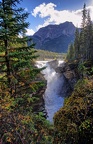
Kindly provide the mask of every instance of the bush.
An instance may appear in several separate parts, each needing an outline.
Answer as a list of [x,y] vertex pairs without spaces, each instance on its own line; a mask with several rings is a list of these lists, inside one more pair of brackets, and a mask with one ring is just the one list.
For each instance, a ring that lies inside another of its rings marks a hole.
[[56,144],[58,143],[59,144],[65,143],[68,144],[88,144],[93,143],[93,80],[83,79],[85,80],[79,80],[75,88],[73,93],[72,94],[65,103],[64,107],[62,108],[55,114],[54,119],[54,125],[56,130],[55,137]]

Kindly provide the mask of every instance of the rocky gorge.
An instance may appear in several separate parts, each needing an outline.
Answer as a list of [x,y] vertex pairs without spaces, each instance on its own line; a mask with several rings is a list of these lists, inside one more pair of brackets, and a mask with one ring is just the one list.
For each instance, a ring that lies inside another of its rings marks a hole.
[[[34,111],[43,112],[45,117],[47,118],[50,114],[51,119],[50,117],[49,120],[52,121],[54,113],[60,109],[63,105],[64,101],[64,98],[69,97],[73,91],[74,89],[74,87],[77,82],[79,78],[79,75],[77,71],[77,64],[69,64],[65,62],[61,61],[61,62],[57,60],[53,60],[48,62],[47,61],[48,69],[46,68],[42,74],[41,73],[43,79],[45,82],[46,83],[44,87],[42,87],[38,93],[41,98],[39,99],[41,100],[37,102],[34,107]],[[40,68],[42,64],[43,67],[42,63],[40,66],[39,64]],[[56,106],[57,108],[57,109],[55,108]],[[56,98],[55,96],[56,94]]]
[[78,65],[79,64],[68,64],[67,62],[63,62],[59,64],[58,60],[54,60],[47,63],[51,66],[50,67],[54,69],[56,73],[60,74],[60,77],[63,76],[63,82],[64,80],[61,90],[61,95],[64,97],[68,97],[71,93],[73,90],[75,85],[79,79],[79,77],[80,77],[77,69]]

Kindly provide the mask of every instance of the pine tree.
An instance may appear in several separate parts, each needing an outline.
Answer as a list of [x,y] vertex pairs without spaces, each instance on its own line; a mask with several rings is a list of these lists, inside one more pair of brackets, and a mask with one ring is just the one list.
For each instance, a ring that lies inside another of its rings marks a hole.
[[86,42],[87,46],[87,52],[86,56],[87,60],[92,60],[93,58],[93,25],[90,17],[90,13],[88,10],[87,19],[87,24],[86,28],[87,38],[87,44]]
[[86,26],[87,24],[87,12],[86,5],[85,2],[83,7],[82,14],[82,23],[81,26],[83,30]]
[[76,28],[75,37],[74,43],[74,47],[75,53],[74,51],[75,55],[75,59],[77,59],[77,61],[80,57],[80,37],[79,30],[80,29]]
[[82,14],[82,18],[83,16],[82,23],[82,29],[80,35],[80,51],[82,60],[85,61],[92,59],[93,55],[92,54],[93,40],[93,34],[92,30],[93,30],[92,26],[92,22],[90,16],[90,12],[86,10],[86,6],[85,3],[83,9]]
[[74,49],[74,45],[71,43],[68,48],[68,51],[66,59],[69,61],[73,61],[75,57]]
[[[37,57],[34,48],[34,44],[27,46],[27,42],[28,38],[25,36],[25,32],[28,25],[25,21],[28,15],[28,13],[24,13],[24,10],[21,8],[17,8],[17,4],[19,4],[21,0],[3,0],[1,1],[0,2],[0,119],[0,137],[1,143],[18,144],[25,143],[23,144],[38,143],[38,142],[45,143],[51,143],[52,139],[50,136],[51,129],[49,128],[49,124],[46,122],[44,117],[41,116],[44,114],[38,114],[38,115],[32,111],[34,106],[36,105],[35,101],[39,103],[40,104],[39,109],[42,103],[40,98],[39,100],[39,96],[42,98],[41,90],[45,84],[41,82],[40,73],[41,69],[36,68],[34,62],[35,58]],[[37,74],[39,74],[38,79],[37,78]],[[21,35],[22,37],[18,36]]]
[[[11,95],[21,94],[30,89],[34,89],[34,87],[37,87],[34,82],[36,74],[41,70],[37,69],[36,69],[33,63],[33,59],[37,57],[33,54],[36,52],[33,48],[34,48],[34,44],[33,44],[29,46],[28,47],[26,43],[28,39],[24,34],[26,31],[26,29],[29,25],[29,23],[25,22],[26,18],[28,17],[28,13],[24,13],[24,9],[20,8],[17,8],[17,4],[20,3],[20,0],[2,0],[0,3],[0,42],[1,40],[0,47],[0,78],[3,84],[5,83],[9,89]],[[19,35],[24,35],[24,37],[20,37]]]
[[87,37],[86,33],[87,19],[87,15],[86,4],[84,4],[82,14],[82,22],[81,27],[82,27],[80,35],[80,51],[82,63],[86,58],[86,53],[87,49],[86,45]]

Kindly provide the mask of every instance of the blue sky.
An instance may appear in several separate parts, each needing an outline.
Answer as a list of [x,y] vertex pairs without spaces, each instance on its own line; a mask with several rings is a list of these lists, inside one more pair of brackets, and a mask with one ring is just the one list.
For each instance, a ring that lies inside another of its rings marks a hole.
[[34,34],[39,28],[46,26],[50,24],[58,24],[62,23],[66,21],[72,21],[75,26],[80,27],[81,23],[82,15],[82,11],[81,13],[83,6],[85,2],[87,7],[90,11],[92,21],[93,19],[93,0],[22,0],[24,1],[20,3],[22,4],[19,6],[25,8],[25,12],[26,11],[30,13],[28,18],[27,20],[30,24],[29,28],[27,30],[27,34],[30,35]]

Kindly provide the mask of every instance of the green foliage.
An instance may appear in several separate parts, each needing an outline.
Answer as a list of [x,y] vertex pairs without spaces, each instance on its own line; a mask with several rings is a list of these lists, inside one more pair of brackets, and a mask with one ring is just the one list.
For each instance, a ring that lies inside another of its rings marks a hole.
[[85,144],[89,144],[93,142],[93,112],[92,114],[93,108],[93,80],[84,79],[79,81],[78,82],[75,88],[73,93],[72,94],[65,103],[64,107],[62,108],[55,114],[54,119],[54,125],[56,129],[55,140],[56,142],[54,143],[60,143],[58,144],[64,143],[68,144],[73,143],[78,144],[80,143]]
[[73,62],[71,63],[77,62],[78,64],[78,72],[81,79],[77,83],[71,96],[65,100],[64,107],[62,108],[55,114],[54,119],[54,125],[56,130],[54,139],[55,143],[56,144],[81,144],[88,144],[93,143],[93,25],[91,21],[90,14],[87,10],[86,7],[85,3],[83,8],[82,15],[82,28],[80,32],[76,30],[74,43],[73,45],[71,44],[68,51],[66,59],[69,62]]
[[70,61],[69,62],[73,61],[75,57],[74,50],[74,46],[75,45],[71,44],[69,46],[67,55],[66,60]]
[[80,34],[78,29],[76,28],[75,36],[74,45],[74,53],[75,53],[74,57],[77,61],[80,57]]
[[[46,144],[49,143],[51,144],[53,140],[51,135],[53,135],[53,126],[48,123],[44,117],[42,113],[40,113],[37,115],[33,113],[31,109],[32,109],[32,101],[28,101],[28,95],[22,97],[16,98],[11,98],[8,91],[4,91],[3,94],[5,95],[1,96],[0,94],[0,112],[1,110],[0,117],[0,138],[2,143],[11,143],[9,144],[16,143],[20,143],[18,144],[25,143],[23,144],[30,143],[35,143],[40,142],[41,144],[46,143]],[[2,92],[1,88],[0,91],[1,92]]]
[[[30,143],[34,144],[38,143],[43,144],[53,144],[51,143],[60,144],[71,144],[75,143],[76,144],[82,143],[90,144],[93,140],[93,80],[84,79],[84,80],[78,82],[72,95],[65,101],[65,105],[55,114],[54,118],[55,134],[54,131],[54,127],[46,120],[41,112],[37,114],[34,110],[36,104],[41,103],[40,99],[42,96],[40,92],[45,86],[42,80],[38,79],[41,69],[36,68],[34,62],[37,57],[36,52],[34,49],[34,43],[27,47],[26,41],[28,40],[25,35],[26,29],[29,25],[25,21],[28,16],[28,13],[24,13],[24,10],[21,8],[17,8],[17,4],[20,3],[20,0],[2,0],[0,3],[0,22],[1,20],[0,27],[0,113],[0,137],[1,143],[18,144],[24,143],[25,144]],[[69,54],[67,56],[69,60],[73,61],[78,56],[80,56],[80,61],[84,61],[84,59],[88,59],[92,59],[92,47],[93,33],[91,33],[92,25],[90,29],[90,25],[89,14],[88,16],[87,27],[82,30],[81,37],[82,38],[80,47],[76,48],[77,46],[77,42],[70,46]],[[40,51],[38,52],[44,54],[44,58],[58,58],[63,55],[59,55],[52,53],[48,56],[49,55],[45,56],[45,51]],[[79,70],[84,72],[83,74],[87,72],[92,73],[93,71],[93,67],[91,67],[90,71],[87,71],[86,67],[83,63],[79,66]],[[86,43],[82,44],[86,40],[83,38],[89,38],[90,42],[90,47],[87,45],[85,46]],[[82,51],[85,47],[85,57],[86,58],[82,57]],[[86,36],[89,29],[88,37]],[[76,49],[78,53],[76,57]],[[22,37],[18,36],[21,34]],[[80,39],[80,37],[77,38]]]
[[[79,33],[78,29],[77,28],[75,34],[74,47],[74,51],[72,54],[72,49],[70,49],[68,50],[67,59],[68,61],[79,60],[77,61],[81,63],[83,62],[91,60],[93,60],[93,24],[90,17],[90,12],[86,9],[86,5],[85,3],[82,11],[82,23],[81,25],[82,27]],[[70,52],[72,55],[74,52],[74,60],[73,58],[71,54],[70,56]]]
[[84,64],[85,63],[80,63],[78,67],[78,71],[82,77],[87,74],[87,69]]
[[[40,75],[40,73],[41,69],[36,68],[34,62],[37,56],[36,57],[36,52],[34,49],[35,44],[33,44],[29,46],[28,47],[26,43],[28,39],[25,35],[26,29],[28,27],[28,23],[25,22],[26,18],[28,17],[28,13],[24,13],[24,9],[20,8],[18,8],[17,4],[19,4],[21,0],[3,0],[1,1],[0,2],[0,142],[4,144],[8,143],[11,144],[22,144],[20,143],[28,144],[32,143],[34,144],[40,142],[41,144],[46,143],[52,143],[52,138],[50,134],[51,133],[52,135],[53,129],[51,125],[47,123],[47,122],[43,115],[40,114],[36,115],[34,110],[34,104],[39,102],[42,97],[42,95],[40,95],[40,91],[44,88],[45,84],[40,78],[38,81],[38,75]],[[22,37],[18,36],[21,35]]]
[[[34,65],[34,59],[36,59],[36,52],[34,49],[35,44],[32,44],[29,46],[28,47],[26,43],[28,39],[25,35],[26,29],[28,27],[28,23],[24,20],[28,17],[28,13],[24,13],[24,9],[20,8],[17,8],[17,4],[20,3],[20,0],[15,1],[11,0],[11,2],[3,0],[0,3],[0,21],[1,19],[2,23],[0,23],[0,32],[1,30],[0,37],[1,42],[0,45],[0,52],[1,50],[0,57],[0,73],[2,82],[6,84],[9,88],[9,91],[12,97],[17,97],[17,95],[27,94],[28,93],[33,94],[38,88],[41,82],[36,82],[35,78],[40,71],[40,69],[37,69]],[[21,37],[18,35],[22,35]]]
[[89,75],[93,75],[93,65],[92,67],[93,63],[92,61],[85,61],[85,62],[78,64],[78,71],[80,74],[81,78],[91,76]]

